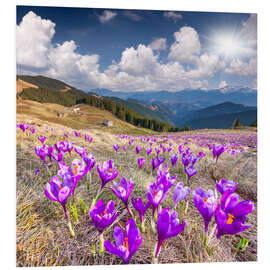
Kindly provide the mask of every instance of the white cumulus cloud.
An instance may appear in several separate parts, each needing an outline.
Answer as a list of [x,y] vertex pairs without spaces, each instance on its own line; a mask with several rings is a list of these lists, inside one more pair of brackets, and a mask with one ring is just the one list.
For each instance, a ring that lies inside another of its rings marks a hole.
[[149,46],[152,50],[158,50],[156,51],[162,50],[166,50],[167,47],[166,38],[161,38],[157,39],[154,39]]
[[55,32],[55,24],[49,20],[43,19],[39,16],[37,16],[34,12],[30,11],[23,18],[20,24],[16,26],[16,58],[17,64],[37,68],[42,68],[47,66],[49,61],[48,57],[48,53],[51,48],[51,40]]
[[243,61],[239,59],[236,59],[232,60],[229,67],[225,69],[225,72],[231,74],[246,76],[252,75],[256,75],[257,73],[257,59],[253,58],[252,58],[247,62]]
[[194,28],[186,26],[183,27],[179,29],[180,30],[174,33],[175,41],[171,46],[170,48],[170,52],[168,56],[169,58],[170,59],[182,62],[191,63],[197,61],[198,56],[201,50],[201,47],[199,38],[198,34]]

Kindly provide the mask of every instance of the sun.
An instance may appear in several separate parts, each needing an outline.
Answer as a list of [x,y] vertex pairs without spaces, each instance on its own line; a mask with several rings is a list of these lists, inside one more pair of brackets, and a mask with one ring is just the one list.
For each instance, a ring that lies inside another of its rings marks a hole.
[[222,55],[226,58],[231,58],[239,55],[240,54],[241,54],[243,47],[242,42],[235,36],[231,34],[218,34],[213,40],[213,49],[217,54]]

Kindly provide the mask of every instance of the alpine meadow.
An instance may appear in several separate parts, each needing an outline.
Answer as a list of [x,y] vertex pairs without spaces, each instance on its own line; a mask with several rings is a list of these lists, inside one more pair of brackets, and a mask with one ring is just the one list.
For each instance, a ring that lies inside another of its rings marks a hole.
[[16,254],[16,267],[109,265],[130,264],[170,264],[257,261],[257,14],[238,13],[90,8],[31,6],[17,6],[16,23]]

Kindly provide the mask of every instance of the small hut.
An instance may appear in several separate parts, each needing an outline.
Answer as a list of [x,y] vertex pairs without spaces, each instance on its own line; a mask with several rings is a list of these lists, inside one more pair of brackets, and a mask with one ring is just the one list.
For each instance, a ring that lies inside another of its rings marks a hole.
[[72,110],[76,113],[79,113],[80,112],[80,108],[75,108]]
[[109,120],[105,120],[101,123],[104,125],[110,127],[114,125],[113,121]]

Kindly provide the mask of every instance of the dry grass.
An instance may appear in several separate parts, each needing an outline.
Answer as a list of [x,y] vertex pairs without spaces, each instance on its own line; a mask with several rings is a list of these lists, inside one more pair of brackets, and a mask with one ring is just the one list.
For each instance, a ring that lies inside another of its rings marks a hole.
[[[44,186],[49,181],[49,177],[41,162],[35,155],[33,145],[38,141],[31,135],[27,136],[18,130],[17,135],[17,236],[17,266],[47,266],[121,264],[121,259],[105,251],[101,257],[93,254],[91,244],[95,244],[97,252],[99,243],[97,231],[94,227],[88,214],[92,199],[100,183],[96,169],[92,175],[91,189],[87,192],[85,179],[82,179],[71,202],[77,204],[79,216],[79,222],[74,221],[76,235],[74,239],[69,233],[65,221],[64,215],[60,205],[47,199],[44,194]],[[181,220],[186,219],[187,224],[185,229],[180,235],[165,242],[160,252],[159,263],[184,263],[207,262],[257,261],[257,205],[255,202],[255,211],[248,216],[248,221],[252,226],[252,228],[236,236],[224,236],[219,240],[213,240],[211,245],[216,247],[210,256],[206,248],[201,242],[203,227],[202,218],[193,204],[191,196],[189,195],[189,207],[186,215],[180,205],[176,206]],[[112,150],[112,143],[122,144],[119,138],[102,130],[92,129],[86,133],[93,137],[93,141],[89,146],[82,137],[78,138],[71,136],[76,145],[85,146],[94,154],[98,163],[111,159],[115,165],[119,168],[120,174],[117,179],[121,177],[132,178],[135,183],[133,194],[144,197],[146,188],[155,178],[151,173],[151,163],[144,150],[139,154],[147,160],[142,170],[137,169],[137,155],[135,155],[135,145],[146,146],[137,139],[133,146],[129,146],[126,155],[121,149],[116,156]],[[143,237],[143,241],[138,251],[131,260],[131,264],[150,264],[152,260],[151,253],[158,237],[150,229],[151,210],[149,210],[145,217],[147,230]],[[207,156],[198,163],[198,173],[194,178],[191,184],[192,191],[198,187],[215,189],[215,183],[212,172],[214,164],[210,153],[205,150]],[[46,131],[49,145],[61,140],[63,133],[62,126],[41,120],[37,118],[28,118],[29,122],[39,122],[42,126],[37,129],[37,133],[44,133],[44,125],[55,126],[55,132]],[[121,215],[112,226],[118,225],[124,228],[126,222],[129,218],[120,199],[115,202]],[[239,252],[235,258],[234,254],[235,249],[241,237],[249,238],[249,246],[245,252]],[[226,172],[226,166],[231,166],[228,155],[224,154],[219,161],[224,168],[217,173],[221,174]],[[116,198],[110,190],[109,183],[102,197],[104,201]],[[184,181],[183,171],[173,168],[170,175],[177,175],[177,181]],[[108,228],[103,235],[105,239],[113,241],[112,228]],[[163,206],[171,206],[172,190],[164,202]],[[81,199],[86,203],[86,214],[80,204]],[[25,121],[25,115],[17,115],[18,121]],[[193,144],[192,151],[197,152],[202,150]],[[37,167],[41,169],[39,175],[35,176],[34,171]],[[72,133],[72,128],[65,126],[65,131]],[[248,194],[241,194],[242,199],[248,199]],[[78,157],[74,151],[73,158]],[[238,166],[239,170],[245,167]],[[87,131],[82,130],[82,135]],[[65,162],[70,162],[68,157]],[[51,166],[51,171],[56,170]],[[170,155],[166,154],[167,160]],[[212,222],[210,228],[214,227]],[[178,151],[175,146],[174,151]]]
[[24,81],[20,79],[18,79],[16,83],[16,93],[18,93],[22,92],[23,89],[28,88],[37,88],[35,89],[39,88],[39,87],[35,85]]

